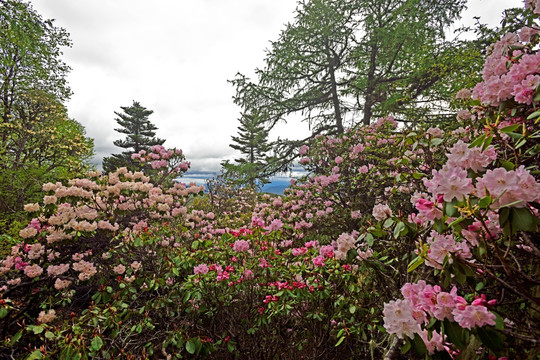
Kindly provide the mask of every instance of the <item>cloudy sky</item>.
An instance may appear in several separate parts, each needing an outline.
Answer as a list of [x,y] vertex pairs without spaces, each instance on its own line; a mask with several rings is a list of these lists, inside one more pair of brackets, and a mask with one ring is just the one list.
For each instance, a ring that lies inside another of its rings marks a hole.
[[[297,0],[30,0],[35,9],[46,18],[55,19],[56,26],[64,27],[71,35],[73,46],[64,51],[65,62],[73,68],[68,80],[74,94],[67,104],[70,116],[84,125],[88,135],[95,140],[95,162],[100,165],[102,157],[121,151],[111,143],[122,136],[115,131],[114,111],[120,111],[120,106],[129,106],[134,99],[155,113],[149,118],[159,129],[156,135],[167,140],[164,145],[183,149],[194,171],[218,171],[220,162],[238,155],[228,146],[231,136],[237,133],[239,110],[232,102],[234,88],[227,82],[239,71],[252,78],[255,67],[262,67],[265,54],[271,40],[276,40],[284,24],[292,20]],[[481,21],[495,26],[500,22],[502,10],[512,6],[521,6],[521,0],[469,0],[468,9],[463,15],[463,22],[471,25],[473,16],[481,16]],[[307,135],[307,124],[289,124],[286,129],[287,134]]]

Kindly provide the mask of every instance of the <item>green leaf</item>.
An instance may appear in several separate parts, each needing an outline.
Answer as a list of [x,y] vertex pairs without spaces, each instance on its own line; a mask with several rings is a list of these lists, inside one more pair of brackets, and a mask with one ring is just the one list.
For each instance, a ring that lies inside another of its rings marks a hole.
[[499,129],[500,132],[509,133],[507,132],[512,132],[519,128],[522,125],[520,124],[514,124],[512,125],[506,126],[502,128]]
[[479,282],[475,287],[476,292],[477,291],[479,291],[486,286],[485,285],[483,282]]
[[495,323],[495,329],[499,330],[503,330],[504,328],[504,321],[502,317],[497,313],[493,312],[496,316]]
[[510,214],[510,208],[506,207],[505,208],[501,208],[499,211],[499,222],[501,227],[504,227],[505,225],[508,221]]
[[417,353],[421,355],[424,355],[427,351],[427,349],[423,340],[416,332],[414,338],[412,342],[412,346]]
[[483,151],[491,144],[493,139],[493,135],[491,133],[486,139],[483,144],[482,148],[482,152]]
[[444,204],[445,214],[449,216],[449,217],[453,217],[458,214],[458,211],[456,207],[457,203],[456,199],[455,199],[450,202],[445,202]]
[[503,340],[501,334],[497,331],[490,327],[480,327],[482,328],[477,328],[477,332],[481,341],[485,345],[490,349],[494,351],[501,349],[503,344]]
[[404,354],[408,352],[411,348],[411,342],[409,338],[406,338],[405,340],[405,344],[403,346],[401,350],[401,353]]
[[445,139],[439,138],[433,138],[431,141],[431,145],[433,146],[437,146],[441,144],[444,140]]
[[191,354],[194,354],[196,350],[196,346],[194,341],[192,340],[194,339],[189,339],[189,341],[187,342],[185,347],[187,352]]
[[366,241],[369,247],[373,246],[374,242],[374,238],[372,234],[368,233],[366,236]]
[[502,167],[508,171],[510,171],[514,169],[515,168],[515,164],[510,161],[501,161],[501,163]]
[[450,223],[448,226],[450,227],[454,227],[453,226],[458,224],[465,220],[467,218],[460,217]]
[[335,347],[338,347],[345,339],[345,337],[341,337],[341,339],[340,337],[335,345]]
[[21,329],[14,335],[9,343],[11,345],[15,344],[22,336],[23,332],[23,330]]
[[527,117],[527,121],[528,120],[539,117],[540,115],[540,111],[536,111],[532,113]]
[[43,354],[42,354],[40,350],[34,350],[27,358],[26,356],[26,360],[33,360],[42,359]]
[[2,307],[1,309],[0,307],[0,319],[4,318],[8,313],[8,309],[7,311],[6,307]]
[[352,314],[353,314],[355,313],[357,308],[356,307],[355,305],[351,305],[349,308],[349,312]]
[[486,196],[482,198],[481,198],[478,203],[478,206],[483,209],[488,209],[492,202],[492,200],[490,196]]
[[416,258],[412,260],[408,266],[407,271],[407,272],[411,272],[424,263],[424,259],[422,257],[418,256]]
[[469,146],[469,148],[477,147],[481,145],[484,141],[485,139],[485,135],[481,135],[481,136],[475,139]]
[[386,219],[383,225],[384,228],[388,228],[393,225],[394,221],[392,218],[387,218],[389,219]]
[[516,150],[523,146],[527,142],[525,138],[523,138],[517,142],[515,146],[515,148]]
[[33,333],[37,335],[38,334],[42,333],[44,329],[43,327],[38,325],[39,326],[29,326],[29,330],[30,328],[33,332]]
[[102,341],[101,337],[97,336],[93,338],[91,342],[91,348],[95,351],[96,351],[100,350],[103,345],[103,341]]
[[460,349],[464,349],[466,346],[464,342],[463,336],[464,334],[463,328],[460,327],[457,323],[449,321],[450,320],[446,319],[444,321],[444,327],[445,333],[452,344],[453,343],[457,347]]
[[50,340],[54,339],[55,337],[54,333],[50,332],[52,331],[47,331],[45,334],[45,338],[49,339]]
[[511,208],[510,213],[511,211],[511,224],[514,231],[528,231],[532,232],[536,230],[536,220],[535,216],[531,213],[529,209],[525,208]]
[[406,229],[405,224],[401,221],[397,223],[394,230],[394,238],[396,238],[397,239],[400,235],[402,231]]

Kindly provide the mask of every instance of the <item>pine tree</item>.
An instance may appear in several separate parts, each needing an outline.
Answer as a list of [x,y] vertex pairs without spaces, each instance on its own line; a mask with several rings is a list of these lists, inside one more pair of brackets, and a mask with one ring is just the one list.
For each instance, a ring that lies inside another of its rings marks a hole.
[[233,143],[228,146],[241,152],[244,156],[234,160],[236,164],[232,164],[228,162],[223,164],[226,171],[230,173],[236,173],[236,177],[241,183],[253,186],[263,184],[268,182],[267,177],[262,171],[266,164],[267,158],[267,154],[273,146],[268,141],[268,134],[269,130],[265,128],[263,117],[258,112],[253,112],[249,114],[245,114],[239,119],[240,125],[238,128],[238,136],[232,136]]
[[147,119],[154,112],[141,106],[139,102],[133,101],[133,105],[126,107],[121,107],[124,113],[114,112],[118,117],[114,119],[121,127],[114,130],[128,136],[123,140],[114,140],[114,145],[128,150],[118,154],[114,154],[110,157],[103,158],[103,168],[106,172],[110,172],[120,167],[126,167],[131,171],[141,170],[141,165],[132,160],[131,155],[142,150],[148,150],[151,146],[164,144],[165,140],[155,137],[155,131],[158,128]]

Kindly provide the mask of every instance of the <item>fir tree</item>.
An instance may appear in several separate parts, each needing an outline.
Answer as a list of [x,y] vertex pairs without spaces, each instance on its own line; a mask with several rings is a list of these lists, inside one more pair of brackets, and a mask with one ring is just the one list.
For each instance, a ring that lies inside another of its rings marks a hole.
[[128,136],[123,140],[114,140],[114,145],[128,150],[118,154],[114,154],[110,157],[103,158],[103,168],[106,172],[110,172],[120,167],[126,167],[131,171],[141,170],[140,164],[131,159],[132,154],[137,153],[142,150],[148,151],[151,146],[164,144],[165,140],[155,137],[155,131],[158,128],[147,119],[154,112],[141,106],[139,102],[133,101],[133,105],[126,107],[121,107],[124,113],[114,112],[118,117],[114,119],[121,127],[114,130]]
[[270,150],[272,146],[268,141],[268,134],[269,130],[264,126],[264,117],[255,111],[250,114],[245,114],[239,119],[240,125],[238,128],[238,136],[232,136],[233,143],[228,146],[241,152],[244,156],[235,160],[235,165],[228,162],[222,164],[228,173],[235,173],[237,178],[241,183],[253,186],[263,184],[268,182],[267,177],[262,171],[264,168],[268,159],[267,154]]

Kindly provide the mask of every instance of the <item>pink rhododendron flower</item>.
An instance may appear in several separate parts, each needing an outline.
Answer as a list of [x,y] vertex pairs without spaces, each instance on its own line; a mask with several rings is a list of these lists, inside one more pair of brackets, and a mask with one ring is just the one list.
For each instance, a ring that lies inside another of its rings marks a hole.
[[485,306],[477,305],[467,305],[462,309],[458,308],[454,309],[452,313],[456,322],[463,328],[471,329],[476,326],[481,327],[487,325],[495,325],[495,321],[496,317],[494,313],[489,312]]
[[412,314],[412,310],[409,302],[405,300],[394,300],[384,304],[383,314],[384,316],[384,327],[389,333],[394,334],[399,338],[402,339],[406,336],[413,339],[415,333],[420,333],[421,330],[420,325],[414,318]]
[[316,257],[312,259],[312,261],[314,265],[318,267],[323,266],[325,265],[324,260],[324,256],[320,255]]
[[209,267],[205,264],[201,264],[194,267],[194,274],[203,274],[203,275],[208,273],[209,269]]
[[329,258],[334,257],[334,249],[333,247],[329,245],[324,245],[326,246],[321,246],[319,250],[319,253],[321,256]]
[[42,311],[40,312],[37,320],[38,320],[39,323],[48,323],[52,321],[56,318],[56,314],[55,310],[51,309],[47,311],[48,312]]
[[476,186],[477,197],[482,197],[486,196],[488,192],[491,197],[494,201],[492,206],[495,208],[510,204],[515,207],[524,207],[529,202],[537,201],[540,197],[540,185],[523,165],[517,169],[509,171],[503,168],[497,168],[486,172],[482,178],[478,179]]
[[41,275],[43,272],[43,268],[36,264],[32,265],[30,265],[25,267],[24,270],[24,274],[30,278],[34,278]]
[[279,219],[273,219],[269,226],[265,227],[266,230],[271,231],[275,231],[280,230],[283,226],[283,222]]
[[378,221],[381,221],[387,218],[392,216],[392,211],[388,205],[384,204],[378,204],[374,206],[373,210],[373,214],[374,218]]
[[119,275],[125,274],[126,268],[123,264],[116,265],[118,266],[113,267],[113,272]]
[[236,252],[241,252],[249,250],[250,244],[248,241],[244,240],[236,240],[233,246],[233,250]]

